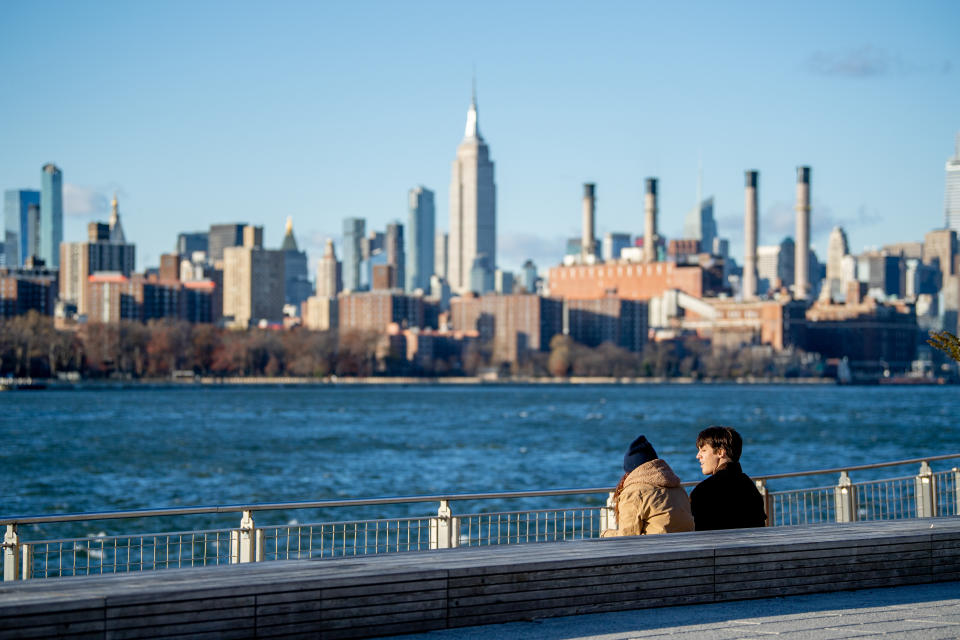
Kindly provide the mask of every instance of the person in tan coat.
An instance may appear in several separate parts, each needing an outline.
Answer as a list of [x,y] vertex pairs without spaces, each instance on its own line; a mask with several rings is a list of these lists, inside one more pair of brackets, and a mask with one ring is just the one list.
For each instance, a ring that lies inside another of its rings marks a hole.
[[633,442],[624,458],[624,473],[614,493],[617,528],[604,530],[600,537],[609,537],[694,531],[694,520],[686,491],[680,485],[680,480],[667,463],[658,457],[652,445],[642,435]]

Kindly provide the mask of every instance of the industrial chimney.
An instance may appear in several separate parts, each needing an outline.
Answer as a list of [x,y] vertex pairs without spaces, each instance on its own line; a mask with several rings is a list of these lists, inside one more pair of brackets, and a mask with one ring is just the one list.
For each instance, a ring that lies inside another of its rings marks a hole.
[[646,178],[645,207],[645,222],[644,245],[644,262],[649,263],[655,262],[657,257],[656,252],[656,239],[657,195],[657,178]]
[[809,281],[810,221],[810,167],[802,166],[797,168],[796,207],[795,271],[794,283],[794,299],[806,300],[809,292]]
[[594,224],[595,220],[595,183],[584,183],[582,232],[581,243],[581,261],[585,264],[592,264],[596,259],[596,254]]
[[758,202],[758,170],[747,170],[745,174],[745,216],[744,227],[745,233],[744,244],[744,261],[742,283],[742,300],[755,300],[757,293],[757,266],[756,262],[757,246]]

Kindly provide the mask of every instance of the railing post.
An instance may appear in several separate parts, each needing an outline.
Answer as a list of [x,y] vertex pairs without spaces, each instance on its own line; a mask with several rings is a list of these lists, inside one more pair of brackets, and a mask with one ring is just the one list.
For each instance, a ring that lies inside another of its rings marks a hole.
[[27,580],[32,578],[33,557],[31,545],[25,543],[21,545],[21,559],[22,579]]
[[265,532],[261,529],[255,529],[255,553],[254,562],[260,562],[264,561],[265,553]]
[[842,471],[840,477],[838,485],[834,488],[835,494],[835,513],[837,522],[851,522],[856,521],[857,517],[856,506],[856,496],[854,487],[850,478],[846,471]]
[[775,526],[774,517],[774,510],[773,495],[768,491],[765,479],[759,479],[754,481],[763,501],[766,518],[766,526],[770,527]]
[[430,549],[442,549],[453,548],[459,545],[459,519],[452,517],[452,511],[447,500],[441,500],[437,517],[430,519]]
[[615,515],[615,492],[610,492],[608,495],[605,506],[600,509],[600,533],[608,529],[617,529],[618,526]]
[[935,479],[932,470],[927,462],[922,461],[919,474],[915,478],[915,490],[916,510],[918,518],[927,518],[936,516],[936,500]]
[[8,524],[6,530],[2,546],[3,550],[3,577],[4,581],[12,581],[20,579],[20,542],[16,524]]
[[231,530],[231,541],[230,564],[255,562],[256,558],[256,547],[257,533],[251,511],[243,510],[239,530]]
[[955,497],[955,515],[960,515],[960,468],[956,467],[952,467],[953,476]]

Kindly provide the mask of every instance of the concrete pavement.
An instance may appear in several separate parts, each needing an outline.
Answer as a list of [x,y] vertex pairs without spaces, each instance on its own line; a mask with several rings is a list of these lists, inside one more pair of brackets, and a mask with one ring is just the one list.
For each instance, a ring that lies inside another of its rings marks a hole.
[[837,638],[903,638],[932,640],[960,638],[960,582],[944,583],[706,604],[554,618],[525,622],[452,629],[392,637],[405,640],[490,640],[513,639],[562,640],[625,640],[639,638],[661,638],[671,640],[715,640],[754,639],[825,640]]

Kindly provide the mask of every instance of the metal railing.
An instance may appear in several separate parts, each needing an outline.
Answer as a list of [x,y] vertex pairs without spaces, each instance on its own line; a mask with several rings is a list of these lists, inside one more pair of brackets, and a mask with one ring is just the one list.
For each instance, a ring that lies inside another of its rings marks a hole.
[[[606,487],[598,488],[380,498],[324,501],[212,506],[33,516],[0,517],[0,526],[7,526],[2,546],[4,580],[115,573],[274,560],[335,557],[473,546],[527,543],[597,538],[604,529],[616,526],[611,491]],[[765,501],[769,526],[960,515],[960,468],[934,472],[928,463],[960,458],[959,453],[922,458],[823,470],[759,476],[754,479]],[[23,541],[20,528],[30,525],[153,517],[190,516],[206,514],[241,514],[239,527],[133,535],[95,536]],[[440,503],[436,515],[257,526],[253,514],[261,512],[317,509],[382,508],[387,505],[414,505],[418,503]],[[594,505],[453,514],[451,502],[474,502],[603,495]],[[851,473],[919,463],[918,475],[852,482]],[[807,488],[772,491],[770,481],[839,474],[836,484]]]

